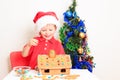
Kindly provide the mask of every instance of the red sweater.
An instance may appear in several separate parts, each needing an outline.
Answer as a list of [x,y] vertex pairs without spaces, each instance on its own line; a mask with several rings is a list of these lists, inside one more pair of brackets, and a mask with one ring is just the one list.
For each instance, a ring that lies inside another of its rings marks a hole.
[[30,48],[28,57],[30,60],[29,65],[33,70],[37,65],[37,58],[39,54],[44,55],[42,54],[48,55],[48,54],[50,50],[54,50],[57,55],[61,54],[65,54],[64,49],[61,43],[53,37],[52,39],[48,40],[46,40],[42,37],[36,37],[34,38],[38,40],[38,45],[37,46],[33,46]]

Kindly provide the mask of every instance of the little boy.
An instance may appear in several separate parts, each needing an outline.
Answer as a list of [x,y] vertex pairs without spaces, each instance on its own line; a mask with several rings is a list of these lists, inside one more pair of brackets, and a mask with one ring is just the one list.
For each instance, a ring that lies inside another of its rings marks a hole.
[[22,56],[24,57],[28,57],[30,59],[29,64],[29,65],[32,69],[36,69],[34,68],[37,67],[37,58],[39,54],[44,55],[48,55],[48,54],[50,50],[54,50],[57,55],[61,54],[65,54],[62,44],[57,40],[54,37],[54,35],[56,31],[59,26],[58,18],[57,17],[55,13],[53,12],[38,12],[34,18],[34,20],[33,20],[37,27],[37,33],[40,35],[37,37],[35,37],[31,39],[30,40],[25,46],[23,49]]

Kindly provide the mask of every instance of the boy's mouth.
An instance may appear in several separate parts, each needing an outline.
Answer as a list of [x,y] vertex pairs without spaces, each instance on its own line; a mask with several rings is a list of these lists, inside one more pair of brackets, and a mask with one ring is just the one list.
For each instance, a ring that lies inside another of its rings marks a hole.
[[50,35],[45,35],[45,37],[50,37]]
[[50,38],[52,36],[50,35],[45,35],[45,38]]

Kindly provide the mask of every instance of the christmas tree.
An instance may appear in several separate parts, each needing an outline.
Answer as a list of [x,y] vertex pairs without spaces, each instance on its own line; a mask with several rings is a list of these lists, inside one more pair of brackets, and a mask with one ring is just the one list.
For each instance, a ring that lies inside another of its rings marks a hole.
[[90,55],[90,50],[88,46],[87,39],[88,41],[87,36],[87,32],[84,22],[84,20],[81,20],[79,16],[77,14],[75,9],[76,5],[76,0],[73,0],[72,6],[71,4],[68,9],[69,10],[67,10],[63,13],[64,17],[64,21],[63,25],[60,29],[59,31],[60,33],[59,32],[60,39],[66,53],[67,55],[68,53],[71,57],[72,63],[72,68],[75,69],[88,69],[91,73],[93,70],[94,65],[93,60],[93,56]]

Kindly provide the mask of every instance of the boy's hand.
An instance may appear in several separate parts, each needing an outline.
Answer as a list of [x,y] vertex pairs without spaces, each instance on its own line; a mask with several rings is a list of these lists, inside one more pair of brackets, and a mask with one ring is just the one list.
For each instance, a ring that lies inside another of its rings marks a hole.
[[33,39],[33,38],[28,42],[28,46],[37,46],[38,44],[38,40],[37,39]]

